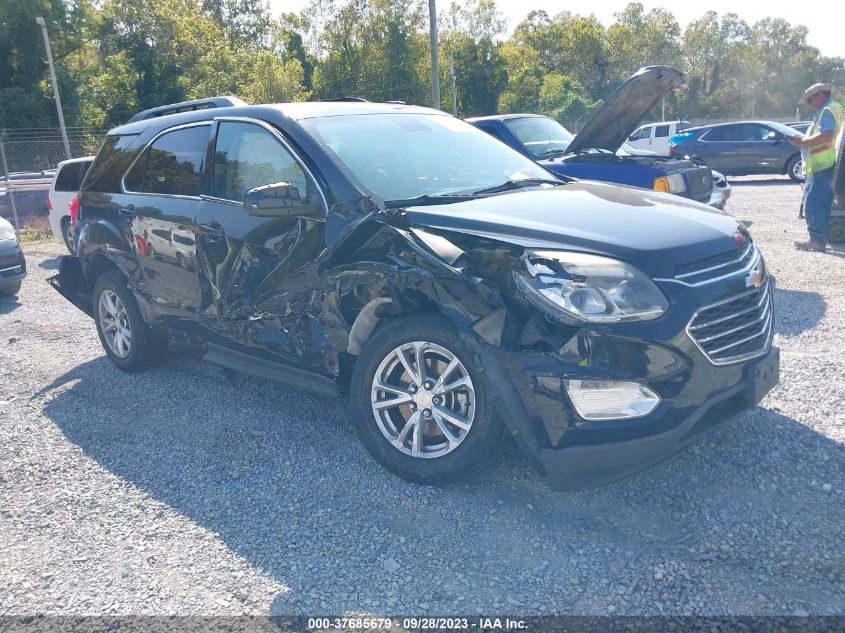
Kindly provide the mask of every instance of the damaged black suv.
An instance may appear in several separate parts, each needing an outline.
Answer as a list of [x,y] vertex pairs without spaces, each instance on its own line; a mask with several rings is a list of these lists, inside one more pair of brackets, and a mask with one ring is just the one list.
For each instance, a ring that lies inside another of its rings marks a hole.
[[556,489],[575,489],[616,479],[658,462],[733,415],[756,405],[778,380],[778,351],[773,346],[772,294],[762,255],[743,226],[730,216],[668,194],[560,178],[471,125],[439,111],[405,105],[340,102],[247,106],[230,97],[145,111],[109,133],[80,190],[77,256],[64,258],[51,284],[94,319],[104,350],[118,368],[136,372],[156,362],[173,338],[202,346],[209,362],[331,395],[348,393],[352,419],[366,448],[384,467],[409,480],[437,485],[475,472],[508,431]]

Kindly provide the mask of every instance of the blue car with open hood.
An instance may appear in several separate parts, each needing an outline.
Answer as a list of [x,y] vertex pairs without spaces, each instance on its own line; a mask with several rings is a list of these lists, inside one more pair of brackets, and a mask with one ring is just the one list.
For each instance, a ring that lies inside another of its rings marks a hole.
[[653,152],[632,147],[625,142],[642,120],[663,97],[683,82],[683,74],[679,70],[664,66],[652,66],[641,69],[614,91],[580,131],[574,135],[555,120],[543,115],[521,113],[486,116],[467,119],[471,123],[539,163],[552,172],[563,176],[622,184],[671,193],[723,209],[731,194],[731,187],[722,174],[686,159],[662,157]]

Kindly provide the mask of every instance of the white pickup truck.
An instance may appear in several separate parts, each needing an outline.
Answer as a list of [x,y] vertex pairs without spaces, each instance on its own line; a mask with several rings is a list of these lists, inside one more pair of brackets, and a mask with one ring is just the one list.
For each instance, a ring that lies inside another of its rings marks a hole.
[[638,149],[649,150],[663,156],[669,156],[669,141],[671,137],[687,128],[692,127],[691,123],[687,121],[677,120],[645,124],[639,127],[634,133],[629,136],[627,142]]

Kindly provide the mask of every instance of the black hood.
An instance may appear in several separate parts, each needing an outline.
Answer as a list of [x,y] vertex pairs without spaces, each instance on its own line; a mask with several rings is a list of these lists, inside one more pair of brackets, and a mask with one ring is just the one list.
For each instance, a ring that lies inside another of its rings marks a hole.
[[615,90],[575,137],[567,149],[568,153],[591,149],[604,149],[615,153],[662,97],[681,84],[684,78],[681,71],[669,66],[650,66],[641,69]]
[[528,248],[570,249],[604,254],[630,262],[652,276],[669,277],[678,266],[735,250],[734,237],[740,227],[735,218],[706,206],[667,194],[579,180],[550,190],[529,190],[471,200],[448,205],[408,208],[405,215],[413,225],[488,238]]

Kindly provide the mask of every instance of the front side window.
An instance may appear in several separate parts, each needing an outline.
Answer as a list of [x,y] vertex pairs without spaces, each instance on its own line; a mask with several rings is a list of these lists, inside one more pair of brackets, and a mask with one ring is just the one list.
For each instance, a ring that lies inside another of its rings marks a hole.
[[743,141],[758,141],[767,140],[769,135],[772,131],[771,129],[759,124],[745,124],[743,127]]
[[203,166],[208,144],[210,125],[201,125],[172,131],[164,134],[155,140],[147,151],[141,156],[127,175],[124,182],[128,190],[143,193],[170,195],[200,196]]
[[633,141],[642,140],[647,140],[650,136],[651,127],[647,126],[641,128],[629,137],[629,140]]
[[347,115],[309,118],[301,121],[303,126],[365,190],[385,200],[393,200],[472,191],[502,185],[505,181],[529,178],[555,178],[552,174],[525,156],[472,125],[448,115],[398,112],[394,113]]
[[214,155],[212,193],[215,197],[236,202],[243,202],[246,191],[255,187],[282,182],[286,182],[296,187],[303,198],[312,194],[314,187],[309,185],[307,174],[300,164],[282,143],[269,132],[261,127],[250,123],[224,121],[219,124]]

